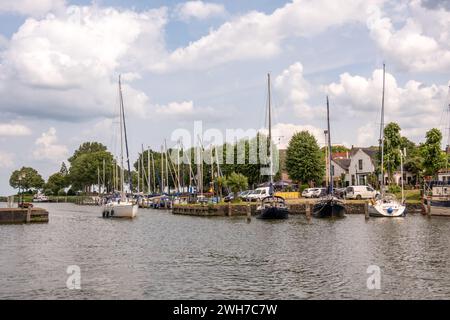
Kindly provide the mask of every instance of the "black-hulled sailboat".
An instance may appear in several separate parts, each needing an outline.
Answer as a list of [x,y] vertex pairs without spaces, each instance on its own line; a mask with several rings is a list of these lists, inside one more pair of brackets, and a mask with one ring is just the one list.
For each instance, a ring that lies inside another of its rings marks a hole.
[[273,168],[272,146],[271,121],[271,87],[270,74],[268,74],[268,130],[269,152],[269,174],[270,178],[269,183],[269,196],[263,199],[257,209],[258,214],[257,217],[259,219],[269,219],[273,220],[282,219],[288,219],[289,211],[285,203],[284,198],[274,195]]
[[329,184],[327,191],[327,195],[319,200],[313,207],[313,216],[318,218],[345,217],[346,209],[344,204],[341,200],[334,196],[333,181],[333,172],[331,167],[332,165],[332,159],[331,136],[330,127],[329,104],[329,100],[327,95],[327,135],[328,139],[327,143],[328,151],[328,163],[330,167]]

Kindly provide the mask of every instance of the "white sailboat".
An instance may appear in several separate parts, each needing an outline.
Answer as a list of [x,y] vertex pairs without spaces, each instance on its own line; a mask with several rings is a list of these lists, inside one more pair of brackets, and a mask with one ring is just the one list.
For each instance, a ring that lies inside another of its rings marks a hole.
[[[385,89],[385,64],[383,64],[383,81],[382,104],[381,117],[380,138],[381,160],[381,193],[380,197],[371,203],[369,203],[369,215],[375,217],[402,217],[405,215],[406,207],[403,202],[398,201],[394,195],[385,193],[384,168],[384,142],[385,138],[384,133],[384,111]],[[402,185],[402,192],[403,190],[403,183]]]
[[122,91],[120,75],[119,77],[119,91],[120,107],[119,111],[120,127],[120,147],[121,151],[120,158],[121,163],[120,172],[120,184],[119,186],[120,196],[109,199],[107,203],[102,208],[102,215],[106,218],[112,217],[117,218],[132,218],[136,217],[138,209],[138,204],[133,201],[133,199],[129,199],[126,195],[124,188],[124,142],[125,142],[127,161],[129,175],[128,175],[130,190],[132,190],[131,172],[128,148],[126,125]]

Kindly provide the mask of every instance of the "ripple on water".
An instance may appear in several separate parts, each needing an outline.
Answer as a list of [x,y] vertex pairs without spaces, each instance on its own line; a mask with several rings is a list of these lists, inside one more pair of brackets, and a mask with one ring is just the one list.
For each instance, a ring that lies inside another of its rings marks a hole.
[[[256,299],[408,299],[450,298],[450,254],[448,246],[450,239],[450,219],[426,219],[418,215],[411,215],[403,219],[371,219],[366,221],[362,215],[353,215],[341,220],[307,220],[303,217],[293,217],[283,222],[270,222],[253,219],[249,224],[245,218],[207,218],[176,216],[164,211],[140,210],[138,218],[132,221],[107,220],[100,218],[99,207],[81,207],[69,204],[44,204],[50,212],[50,223],[39,225],[0,226],[0,298],[7,299],[31,298],[36,299]],[[70,265],[80,265],[82,274],[82,291],[73,291],[66,289],[66,268]],[[366,284],[368,276],[366,270],[369,265],[378,265],[382,271],[381,290],[368,290]]]

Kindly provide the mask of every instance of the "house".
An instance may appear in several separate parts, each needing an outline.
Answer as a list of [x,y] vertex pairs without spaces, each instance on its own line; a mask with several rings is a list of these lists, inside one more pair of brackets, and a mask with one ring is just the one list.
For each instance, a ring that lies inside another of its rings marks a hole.
[[377,166],[377,162],[376,158],[378,150],[379,149],[372,147],[368,148],[352,148],[350,152],[350,157],[351,161],[348,170],[348,177],[347,181],[352,185],[365,185],[369,184],[369,176],[374,174]]
[[333,179],[336,183],[337,185],[341,185],[342,187],[347,186],[349,186],[348,175],[351,159],[347,158],[342,158],[336,157],[338,158],[333,158],[331,162],[331,173],[333,177]]

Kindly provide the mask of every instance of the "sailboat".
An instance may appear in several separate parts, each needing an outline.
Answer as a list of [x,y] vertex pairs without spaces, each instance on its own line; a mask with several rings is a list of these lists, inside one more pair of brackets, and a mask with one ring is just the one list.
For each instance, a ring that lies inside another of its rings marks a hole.
[[120,173],[120,196],[111,198],[108,201],[102,208],[102,216],[106,218],[114,217],[115,218],[134,218],[137,214],[138,208],[138,204],[133,202],[133,200],[128,198],[125,193],[124,186],[124,143],[125,143],[128,171],[128,182],[131,190],[132,190],[131,169],[129,156],[127,136],[124,107],[121,82],[121,78],[119,75],[119,91],[120,107],[119,111],[120,127],[120,141],[121,139],[120,147],[121,151],[120,158],[121,162]]
[[269,166],[270,170],[269,174],[270,178],[269,185],[269,190],[268,192],[269,196],[262,199],[261,204],[257,208],[257,219],[269,219],[273,220],[278,219],[287,219],[289,214],[288,206],[287,208],[284,198],[280,197],[274,195],[273,184],[274,186],[273,175],[274,177],[273,170],[272,147],[271,122],[271,89],[270,74],[268,74],[268,117],[269,123],[268,127],[269,155]]
[[331,138],[330,126],[329,107],[329,100],[327,95],[327,135],[328,139],[327,144],[328,155],[329,173],[329,186],[327,190],[327,195],[319,200],[313,207],[313,216],[318,218],[341,217],[345,217],[346,209],[344,203],[338,198],[334,196],[333,181],[332,161]]
[[[385,64],[383,64],[383,80],[382,103],[380,132],[380,134],[381,165],[381,194],[379,198],[371,203],[369,203],[368,211],[370,216],[377,217],[400,217],[405,215],[406,207],[403,202],[398,201],[394,195],[385,193],[384,164],[384,142],[385,138],[384,133],[384,112],[385,90]],[[403,190],[403,183],[402,185],[402,192]]]

